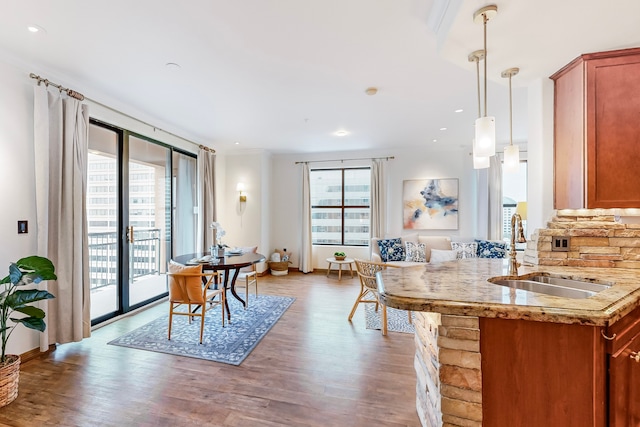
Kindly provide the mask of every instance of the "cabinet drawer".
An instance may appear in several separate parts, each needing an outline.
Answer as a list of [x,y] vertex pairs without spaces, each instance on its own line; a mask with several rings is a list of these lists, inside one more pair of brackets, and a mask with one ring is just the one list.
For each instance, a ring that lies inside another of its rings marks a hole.
[[609,337],[613,337],[613,339],[607,342],[607,351],[610,355],[618,352],[631,341],[631,339],[640,333],[640,306],[633,311],[606,329],[605,334]]

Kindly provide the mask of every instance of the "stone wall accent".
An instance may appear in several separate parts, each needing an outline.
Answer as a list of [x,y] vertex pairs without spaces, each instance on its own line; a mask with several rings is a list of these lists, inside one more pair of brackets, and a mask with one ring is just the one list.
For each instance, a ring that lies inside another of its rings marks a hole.
[[417,409],[423,427],[480,427],[482,423],[482,393],[479,321],[477,317],[442,315],[436,313],[416,312],[415,326],[416,330],[415,338],[417,351],[414,363],[417,375]]
[[[566,266],[612,268],[629,268],[640,269],[640,223],[622,223],[613,209],[582,209],[580,210],[558,210],[547,224],[547,228],[536,230],[527,243],[523,261],[535,265]],[[570,237],[569,248],[567,252],[552,252],[552,240],[554,236]]]

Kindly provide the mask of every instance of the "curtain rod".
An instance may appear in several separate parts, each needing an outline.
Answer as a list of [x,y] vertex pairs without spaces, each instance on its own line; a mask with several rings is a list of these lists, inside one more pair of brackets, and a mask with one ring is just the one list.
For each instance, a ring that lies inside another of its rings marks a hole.
[[394,156],[390,156],[386,157],[382,157],[360,158],[342,159],[330,160],[326,160],[304,161],[296,161],[295,164],[321,163],[322,162],[338,162],[362,160],[390,160],[394,159]]
[[77,99],[81,101],[86,100],[90,101],[107,109],[136,121],[152,128],[160,131],[164,133],[180,139],[199,147],[215,153],[214,149],[202,145],[189,140],[185,138],[134,117],[130,115],[117,110],[109,106],[90,98],[86,97],[82,94],[73,90],[52,82],[34,73],[30,73],[29,77],[37,80],[38,84],[44,83],[47,86],[52,86],[58,89],[62,92],[66,92],[68,96]]

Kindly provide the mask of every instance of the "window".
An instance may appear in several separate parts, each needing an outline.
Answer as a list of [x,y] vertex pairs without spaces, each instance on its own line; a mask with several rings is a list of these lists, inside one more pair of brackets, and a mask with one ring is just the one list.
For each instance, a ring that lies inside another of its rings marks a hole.
[[312,243],[319,245],[339,245],[366,246],[369,242],[370,212],[370,168],[317,169],[310,172],[311,210],[312,216]]
[[[527,161],[521,161],[518,172],[514,173],[503,173],[503,178],[502,182],[503,190],[503,206],[502,213],[503,235],[503,240],[510,241],[511,237],[511,220],[512,214],[516,212],[517,203],[527,201]],[[523,224],[525,235],[527,237],[526,219],[523,217]],[[524,247],[526,244],[518,244],[517,247]]]

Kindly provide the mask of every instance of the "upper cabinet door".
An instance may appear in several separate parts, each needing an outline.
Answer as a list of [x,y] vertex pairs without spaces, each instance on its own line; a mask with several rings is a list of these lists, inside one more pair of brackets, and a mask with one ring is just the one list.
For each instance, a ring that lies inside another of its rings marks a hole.
[[551,77],[555,83],[554,133],[554,205],[555,209],[574,208],[640,208],[640,115],[640,48],[583,55],[572,62]]

